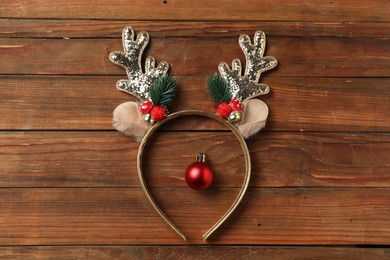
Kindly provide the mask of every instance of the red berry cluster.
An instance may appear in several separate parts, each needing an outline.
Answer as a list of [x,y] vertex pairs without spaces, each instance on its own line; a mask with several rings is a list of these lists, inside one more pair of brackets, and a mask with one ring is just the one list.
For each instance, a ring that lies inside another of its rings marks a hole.
[[237,99],[231,99],[228,105],[228,103],[220,103],[217,108],[217,114],[222,117],[224,118],[228,118],[230,114],[234,111],[242,112],[243,106],[241,102]]
[[139,108],[142,114],[147,114],[149,113],[154,120],[159,121],[163,119],[167,116],[167,111],[164,106],[158,105],[153,105],[152,101],[148,100],[141,103]]

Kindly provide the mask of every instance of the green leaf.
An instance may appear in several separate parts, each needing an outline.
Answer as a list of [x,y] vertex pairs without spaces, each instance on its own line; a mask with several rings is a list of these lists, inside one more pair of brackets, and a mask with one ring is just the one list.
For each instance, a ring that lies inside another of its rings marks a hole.
[[169,75],[165,75],[160,78],[156,80],[152,87],[149,89],[149,93],[152,101],[154,105],[161,105],[165,107],[169,106],[173,100],[175,96],[176,92],[176,81]]
[[219,75],[216,73],[214,74],[208,78],[207,83],[207,89],[209,94],[214,101],[218,103],[222,103],[223,102],[228,103],[232,99],[232,95],[225,80]]

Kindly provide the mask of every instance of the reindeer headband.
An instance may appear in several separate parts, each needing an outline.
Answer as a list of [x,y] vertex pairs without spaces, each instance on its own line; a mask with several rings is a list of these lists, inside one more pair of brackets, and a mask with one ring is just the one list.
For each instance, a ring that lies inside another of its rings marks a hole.
[[[135,38],[134,30],[130,27],[125,27],[122,34],[124,52],[112,52],[109,57],[112,62],[126,69],[128,80],[119,80],[116,85],[117,89],[130,94],[139,99],[142,103],[128,102],[119,105],[113,112],[113,126],[119,131],[136,139],[140,144],[137,157],[137,171],[141,186],[147,198],[155,210],[174,231],[186,241],[185,235],[172,223],[155,202],[150,193],[143,176],[142,165],[143,152],[151,136],[163,124],[178,117],[189,115],[195,115],[210,118],[220,123],[229,129],[239,141],[243,152],[246,166],[244,181],[237,197],[226,213],[202,236],[205,241],[210,235],[221,226],[224,221],[232,214],[242,200],[249,184],[251,169],[250,154],[244,139],[254,135],[264,127],[268,113],[268,106],[260,100],[251,98],[269,93],[269,87],[263,83],[259,83],[261,73],[277,66],[277,60],[272,56],[263,57],[265,49],[266,40],[264,32],[257,31],[254,36],[253,45],[248,35],[240,35],[239,44],[245,55],[246,61],[245,72],[242,76],[242,66],[240,60],[234,58],[231,70],[226,63],[220,63],[218,67],[220,75],[214,74],[207,81],[207,90],[212,99],[217,103],[217,113],[198,110],[185,110],[169,114],[167,108],[173,100],[176,92],[176,81],[168,74],[169,66],[164,60],[156,67],[154,57],[146,58],[144,71],[141,64],[142,55],[149,41],[149,34],[141,31]],[[196,162],[188,167],[186,173],[186,181],[192,188],[205,189],[211,184],[212,178],[207,167],[203,165],[205,157],[203,153],[199,153]],[[201,170],[203,175],[198,175]]]

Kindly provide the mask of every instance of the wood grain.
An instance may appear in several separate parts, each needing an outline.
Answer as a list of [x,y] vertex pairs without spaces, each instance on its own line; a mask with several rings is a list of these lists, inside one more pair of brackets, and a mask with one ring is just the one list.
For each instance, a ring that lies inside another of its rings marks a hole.
[[[263,81],[271,87],[271,94],[262,97],[270,109],[270,114],[265,131],[390,131],[390,95],[390,78],[337,78],[265,77]],[[0,129],[11,130],[55,129],[64,130],[112,130],[112,112],[118,104],[131,100],[135,101],[134,97],[119,91],[115,87],[116,80],[124,77],[66,76],[0,76],[2,99],[0,103]],[[177,111],[188,109],[197,109],[213,111],[215,105],[205,90],[206,77],[177,77],[178,87],[178,94],[170,110]],[[184,122],[179,119],[178,123],[170,125],[170,129],[194,130],[215,129],[224,129],[218,124],[191,119]]]
[[[265,74],[271,76],[339,77],[387,77],[390,73],[390,38],[362,38],[296,37],[268,37],[267,55],[278,57],[279,64],[277,68]],[[109,61],[108,56],[112,51],[122,50],[121,39],[30,39],[0,38],[0,74],[58,74],[79,75],[83,74],[116,75],[125,75],[124,70]],[[230,64],[235,57],[244,61],[243,53],[235,39],[225,38],[158,38],[152,40],[151,46],[145,56],[152,55],[159,61],[165,60],[171,64],[171,73],[176,76],[185,75],[208,76],[217,71],[217,67],[220,62],[224,61]]]
[[41,20],[37,19],[0,19],[0,37],[7,38],[13,38],[18,37],[27,38],[120,38],[122,29],[126,26],[131,26],[138,31],[146,31],[154,38],[179,37],[190,37],[197,38],[201,37],[216,38],[237,38],[241,33],[252,34],[258,30],[264,31],[267,36],[322,37],[341,37],[354,38],[359,37],[386,38],[390,38],[390,23],[376,22],[325,22],[273,21],[248,22],[236,21],[213,22],[173,21],[142,21],[124,20],[120,21],[106,20],[56,20],[45,19]]
[[390,21],[390,5],[388,1],[376,0],[362,2],[334,0],[330,2],[316,1],[290,1],[276,0],[259,2],[255,0],[248,0],[244,2],[239,2],[231,0],[224,0],[216,2],[211,2],[206,0],[190,1],[174,1],[169,0],[156,2],[151,0],[131,2],[120,0],[114,2],[100,1],[84,1],[82,5],[77,1],[60,1],[54,2],[42,0],[38,1],[21,3],[17,1],[5,0],[0,6],[0,17],[15,18],[40,18],[113,19],[148,20],[209,20],[222,21],[227,20],[266,21],[270,20],[307,21]]
[[[351,134],[321,133],[277,133],[262,133],[249,140],[248,144],[252,160],[252,177],[250,183],[250,187],[338,187],[390,187],[390,153],[390,134]],[[140,187],[136,171],[136,154],[139,146],[129,138],[113,132],[3,132],[0,135],[0,187],[117,187]],[[197,151],[205,151],[215,174],[214,187],[241,187],[243,180],[243,156],[238,143],[231,133],[209,133],[205,132],[185,133],[158,133],[145,152],[144,163],[145,176],[149,185],[153,187],[186,187],[183,176],[185,169],[193,160]]]
[[[0,259],[260,259],[390,259],[390,163],[390,2],[385,0],[361,1],[342,0],[320,1],[309,0],[237,1],[179,1],[175,0],[113,1],[26,1],[3,0],[0,6]],[[230,64],[233,58],[245,59],[236,39],[242,33],[253,35],[257,29],[267,33],[267,55],[275,56],[279,62],[277,69],[265,73],[261,80],[271,86],[271,93],[261,98],[271,108],[266,130],[247,141],[252,157],[252,177],[248,192],[236,212],[206,244],[200,237],[226,211],[237,194],[243,178],[241,152],[233,135],[214,122],[193,117],[178,120],[161,129],[150,142],[143,161],[147,183],[160,206],[190,239],[184,243],[155,213],[140,188],[135,169],[138,144],[113,130],[111,124],[112,111],[120,103],[136,99],[115,89],[115,81],[125,78],[125,71],[108,61],[110,51],[121,50],[121,29],[127,25],[133,26],[137,32],[148,31],[153,39],[145,55],[169,62],[179,85],[177,101],[169,110],[198,109],[212,111],[214,106],[205,90],[205,80],[223,60]],[[182,177],[184,169],[200,149],[206,152],[216,176],[214,186],[206,192],[196,192],[186,187]]]
[[[188,241],[184,242],[159,218],[147,201],[141,189],[95,188],[41,188],[11,189],[2,188],[0,192],[0,244],[5,245],[20,245],[133,244],[178,244],[195,243],[204,244],[201,236],[225,211],[238,193],[238,189],[214,189],[201,193],[187,189],[153,189],[153,193],[161,207],[171,219],[188,237]],[[293,189],[279,188],[250,188],[239,208],[213,237],[210,243],[217,244],[271,244],[275,245],[298,244],[376,244],[381,245],[388,244],[390,240],[389,224],[390,218],[390,188],[297,188]]]
[[290,260],[313,259],[329,259],[342,260],[347,258],[354,259],[377,259],[375,260],[388,259],[390,256],[390,250],[387,248],[358,248],[336,247],[321,247],[285,246],[276,247],[268,246],[34,246],[14,247],[4,247],[0,248],[0,259],[15,258],[19,258],[28,260],[33,259],[88,259],[92,260],[97,259],[107,259],[114,258],[119,260],[138,259],[218,259],[222,260],[245,259],[271,259]]

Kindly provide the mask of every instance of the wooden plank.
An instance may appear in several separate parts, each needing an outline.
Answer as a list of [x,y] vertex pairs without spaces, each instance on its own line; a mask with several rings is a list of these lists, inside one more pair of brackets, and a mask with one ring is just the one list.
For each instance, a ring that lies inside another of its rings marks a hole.
[[[59,245],[96,244],[203,244],[202,235],[225,211],[238,193],[238,189],[216,189],[201,193],[187,189],[156,189],[152,191],[161,207],[176,225],[189,237],[185,243],[172,231],[167,226],[154,211],[147,201],[141,189],[93,188],[64,189],[58,188],[22,189],[2,188],[0,192],[0,245]],[[215,244],[271,244],[275,245],[298,244],[371,244],[384,245],[390,242],[389,222],[390,218],[390,189],[361,188],[357,189],[318,188],[274,189],[265,188],[259,189],[251,188],[239,208],[210,241]]]
[[115,3],[104,1],[87,1],[82,4],[76,1],[58,1],[54,2],[45,0],[21,3],[10,0],[4,0],[0,6],[0,17],[17,18],[34,18],[111,19],[150,20],[233,20],[260,21],[276,20],[301,21],[389,21],[390,13],[390,5],[387,1],[375,0],[363,2],[334,0],[330,2],[312,1],[288,1],[276,0],[259,2],[255,0],[249,0],[242,2],[227,0],[212,2],[206,0],[190,1],[137,1],[130,4],[126,1],[115,1]]
[[[388,119],[390,115],[390,78],[335,78],[265,77],[263,81],[271,87],[271,94],[262,97],[271,110],[266,129],[268,131],[290,130],[295,131],[390,131],[390,123]],[[17,129],[32,130],[37,129],[112,130],[111,122],[112,112],[117,105],[136,98],[115,89],[115,84],[117,80],[125,77],[100,77],[88,76],[78,77],[56,76],[0,76],[0,90],[2,94],[2,100],[0,104],[0,129],[11,130]],[[175,111],[187,109],[197,109],[213,111],[215,105],[205,90],[205,77],[177,77],[178,87],[178,94],[170,110]],[[171,129],[225,129],[218,125],[192,119],[183,124],[170,125]]]
[[123,21],[101,20],[50,20],[46,19],[42,20],[32,19],[0,19],[0,37],[9,38],[13,37],[48,38],[120,38],[122,29],[126,26],[131,26],[138,31],[147,31],[153,38],[164,37],[184,37],[235,38],[242,33],[251,34],[258,30],[262,30],[269,36],[278,36],[333,37],[343,37],[352,38],[361,37],[386,38],[390,37],[390,23],[384,22],[365,22],[361,23],[349,22],[325,22],[271,21],[249,22],[230,22],[228,21],[220,22],[163,21],[137,21],[127,20]]
[[324,247],[282,246],[278,247],[264,246],[81,246],[17,246],[13,247],[0,247],[0,257],[8,258],[33,259],[61,258],[68,259],[111,259],[126,260],[130,258],[137,259],[230,259],[277,259],[281,260],[302,259],[329,259],[342,260],[347,258],[352,259],[377,259],[375,260],[388,259],[390,256],[390,250],[387,248],[363,248],[341,247]]
[[[139,145],[127,137],[115,132],[59,132],[1,132],[0,137],[0,187],[140,187],[136,171],[136,155]],[[298,187],[302,186],[359,187],[390,187],[390,134],[351,134],[321,133],[277,133],[262,133],[248,140],[252,163],[252,177],[250,183],[250,187]],[[192,162],[197,151],[205,151],[216,176],[212,187],[238,187],[242,185],[245,167],[242,152],[237,141],[230,133],[210,133],[205,132],[189,133],[179,132],[175,133],[158,133],[145,151],[144,160],[144,174],[150,187],[187,187],[184,180],[184,173],[187,166]]]
[[[390,38],[366,38],[294,37],[268,37],[268,46],[267,55],[275,56],[280,61],[277,69],[273,70],[265,75],[285,76],[328,77],[388,77],[390,73]],[[108,58],[109,53],[116,50],[122,50],[121,39],[28,39],[0,38],[0,74],[67,74],[71,75],[90,74],[106,74],[124,75],[124,70],[110,62]],[[230,63],[235,58],[239,58],[244,61],[243,53],[235,39],[227,38],[158,38],[153,40],[149,52],[144,55],[153,55],[158,61],[165,60],[171,64],[171,71],[173,75],[189,75],[204,76],[209,75],[217,71],[217,65],[223,61]]]

